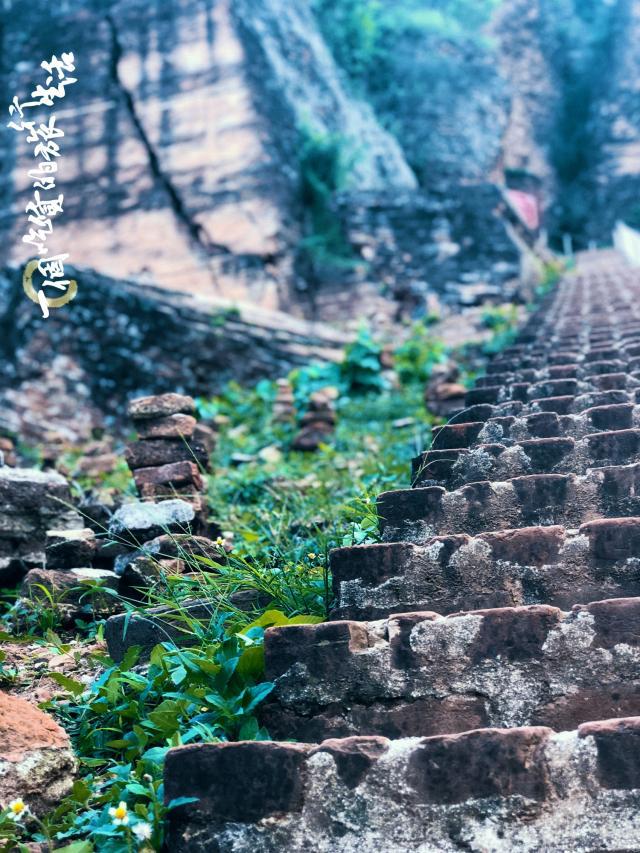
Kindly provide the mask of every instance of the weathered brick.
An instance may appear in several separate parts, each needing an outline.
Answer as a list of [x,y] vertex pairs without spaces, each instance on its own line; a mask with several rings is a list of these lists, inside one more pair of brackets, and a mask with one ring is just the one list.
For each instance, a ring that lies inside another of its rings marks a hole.
[[[634,851],[640,796],[637,717],[585,725],[577,732],[556,734],[548,727],[480,730],[445,736],[399,739],[393,743],[381,738],[333,739],[319,745],[264,742],[190,745],[169,750],[165,766],[165,797],[192,796],[198,801],[169,810],[166,846],[176,853],[199,850],[259,850],[269,853],[285,850],[297,853],[309,850],[310,841],[326,850],[357,849],[370,853],[379,850],[418,850],[425,847],[448,853],[461,849],[461,836],[469,849],[586,850]],[[597,766],[583,759],[586,740],[597,753]]]
[[[301,739],[357,734],[375,735],[406,734],[445,733],[451,728],[437,730],[436,725],[456,726],[450,709],[458,707],[464,720],[471,714],[479,726],[531,725],[551,718],[557,728],[570,729],[595,716],[640,712],[640,686],[633,681],[640,668],[640,599],[619,599],[578,606],[568,612],[546,605],[478,610],[443,617],[431,612],[395,613],[383,621],[328,623],[324,625],[292,626],[269,629],[265,636],[266,675],[276,686],[264,712],[264,720],[276,738],[289,736]],[[613,650],[604,657],[597,649]]]
[[598,755],[598,775],[600,784],[606,789],[640,789],[640,716],[621,719],[614,719],[583,724],[578,731],[580,738],[591,737],[595,740]]
[[133,421],[161,418],[177,414],[193,415],[195,411],[195,403],[192,397],[173,393],[168,393],[159,395],[139,398],[130,401],[128,408],[128,415]]
[[491,729],[448,736],[425,739],[413,753],[408,766],[407,779],[421,802],[450,805],[468,800],[518,795],[535,800],[543,800],[550,794],[551,786],[546,769],[540,758],[541,747],[553,733],[551,729],[536,727],[508,731]]
[[168,416],[141,420],[136,423],[137,432],[141,439],[169,438],[188,438],[192,436],[197,423],[193,416],[186,414],[177,413]]
[[136,485],[140,490],[145,485],[167,486],[170,484],[176,487],[183,486],[188,486],[200,491],[203,487],[203,482],[197,465],[189,461],[183,461],[152,467],[135,468],[134,477]]
[[154,439],[134,442],[128,445],[125,451],[125,458],[129,467],[133,470],[140,468],[150,468],[182,461],[195,462],[205,468],[208,467],[208,454],[206,448],[197,441],[177,439]]

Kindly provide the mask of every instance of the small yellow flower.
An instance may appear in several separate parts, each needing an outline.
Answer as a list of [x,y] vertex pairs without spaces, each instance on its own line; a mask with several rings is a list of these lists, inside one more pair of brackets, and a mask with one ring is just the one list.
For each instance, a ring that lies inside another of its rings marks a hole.
[[8,811],[9,809],[8,817],[12,820],[18,822],[30,811],[22,798],[16,798],[8,804]]
[[219,547],[223,547],[224,545],[224,539],[220,536],[218,536],[214,542],[215,545]]
[[315,560],[317,556],[314,552],[309,552],[307,555],[308,559],[311,560]]
[[117,826],[123,825],[127,825],[129,821],[128,809],[127,804],[123,801],[121,801],[117,807],[111,807],[109,810],[109,815],[112,819],[112,823]]

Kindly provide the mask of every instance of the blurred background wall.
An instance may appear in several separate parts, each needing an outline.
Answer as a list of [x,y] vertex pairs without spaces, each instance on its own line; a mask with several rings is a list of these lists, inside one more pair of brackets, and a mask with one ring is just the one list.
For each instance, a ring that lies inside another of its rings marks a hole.
[[[66,50],[75,52],[78,82],[53,109],[64,132],[60,175],[66,209],[56,223],[53,248],[70,252],[72,263],[115,277],[132,277],[172,289],[244,301],[301,315],[336,321],[394,303],[424,311],[429,290],[453,299],[465,288],[501,287],[518,273],[519,254],[505,219],[504,187],[523,189],[538,198],[552,246],[569,232],[576,246],[606,240],[617,217],[639,225],[640,111],[638,104],[640,3],[632,0],[437,0],[207,0],[3,0],[0,87],[3,102],[30,94],[41,60]],[[17,132],[0,133],[2,261],[21,262],[30,256],[29,246],[21,244],[31,151]]]

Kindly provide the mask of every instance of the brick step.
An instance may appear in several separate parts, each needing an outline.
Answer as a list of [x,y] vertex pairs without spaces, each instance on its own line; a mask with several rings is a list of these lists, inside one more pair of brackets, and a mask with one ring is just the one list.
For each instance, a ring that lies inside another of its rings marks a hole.
[[538,354],[518,353],[510,353],[506,350],[487,365],[487,375],[529,369],[537,370],[576,363],[581,363],[583,359],[583,354],[575,350],[558,350],[550,351],[548,355],[542,356]]
[[591,408],[614,405],[635,405],[640,394],[640,388],[636,391],[632,392],[624,390],[602,391],[591,392],[577,397],[571,395],[539,399],[535,399],[526,403],[513,400],[495,405],[491,404],[476,404],[469,406],[452,416],[447,424],[459,424],[473,422],[485,421],[500,417],[514,417],[523,418],[536,414],[547,412],[554,412],[560,415],[579,414]]
[[165,763],[165,797],[194,799],[169,811],[166,848],[176,852],[213,850],[219,853],[338,851],[424,853],[453,851],[635,853],[640,850],[640,435],[640,276],[608,252],[579,256],[579,264],[528,318],[514,343],[495,358],[467,396],[467,408],[433,433],[432,447],[416,461],[416,488],[383,493],[378,500],[382,543],[333,550],[330,559],[336,604],[329,623],[269,629],[265,637],[266,678],[275,681],[275,690],[258,712],[273,736],[304,743],[192,744],[170,750]]
[[165,798],[191,797],[191,801],[168,811],[166,848],[174,853],[215,850],[219,853],[306,853],[310,850],[411,853],[457,853],[461,850],[563,853],[567,851],[637,851],[640,802],[640,718],[635,717],[588,723],[571,732],[556,733],[548,727],[474,730],[454,735],[389,740],[378,736],[327,740],[320,745],[263,741],[191,744],[170,749],[165,762]]
[[621,390],[626,391],[633,391],[640,388],[640,380],[635,375],[620,372],[594,375],[587,381],[579,381],[575,379],[553,379],[535,383],[519,382],[503,385],[493,385],[474,388],[467,392],[465,399],[465,407],[484,403],[493,405],[510,401],[532,402],[550,398],[585,395],[592,392]]
[[[566,367],[571,366],[585,368],[588,364],[585,359],[585,353],[578,351],[554,351],[544,356],[537,354],[518,354],[510,356],[503,355],[500,359],[494,359],[487,365],[486,376],[495,376],[501,374],[508,374],[528,370],[564,374]],[[636,359],[624,361],[626,366],[631,363],[635,364]],[[619,361],[619,354],[615,359]]]
[[529,348],[545,347],[552,343],[560,345],[564,342],[590,343],[595,346],[607,341],[627,340],[640,336],[640,326],[638,318],[632,310],[627,318],[622,315],[628,308],[613,310],[603,305],[596,310],[604,312],[600,318],[578,311],[570,322],[563,313],[575,310],[559,303],[550,310],[546,309],[532,314],[527,324],[520,330],[515,340],[507,349],[515,351]]
[[559,524],[568,527],[579,527],[582,523],[598,518],[626,517],[640,515],[640,464],[594,468],[583,475],[567,474],[538,474],[523,476],[500,482],[478,481],[449,492],[437,486],[383,492],[378,499],[378,511],[382,536],[385,541],[403,541],[422,542],[439,534],[462,533],[477,534],[487,530],[511,529],[522,526],[553,525]]
[[532,368],[493,373],[477,378],[473,388],[494,387],[498,385],[507,385],[515,383],[531,383],[535,384],[541,382],[567,380],[590,383],[593,377],[622,372],[629,372],[632,376],[638,369],[638,360],[634,359],[629,362],[618,360],[596,361],[580,364],[572,363],[542,367],[538,369]]
[[475,443],[485,424],[481,421],[473,422],[451,423],[441,427],[435,427],[432,432],[432,447],[444,450],[452,448],[468,447]]
[[593,468],[640,462],[640,428],[588,434],[579,440],[569,437],[554,437],[530,439],[518,441],[502,438],[502,443],[476,443],[470,448],[455,448],[427,451],[412,460],[413,486],[441,485],[450,490],[479,480],[500,481],[535,473],[573,473],[581,475]]
[[526,381],[530,382],[545,379],[573,378],[582,379],[597,375],[620,372],[636,373],[640,368],[640,359],[636,357],[623,358],[620,354],[614,359],[599,359],[589,360],[574,353],[564,353],[561,358],[555,358],[551,363],[547,359],[532,357],[516,357],[503,362],[488,365],[486,374],[478,378],[475,385],[480,386],[504,384],[514,381]]
[[515,341],[498,354],[524,354],[531,352],[546,354],[553,348],[560,350],[581,349],[602,349],[609,347],[630,345],[640,340],[640,330],[636,321],[629,325],[623,327],[619,325],[619,318],[613,318],[606,324],[596,328],[591,320],[580,318],[578,326],[568,326],[558,327],[558,320],[551,316],[540,316],[532,318],[536,328],[534,334],[524,330],[516,337]]
[[347,737],[355,734],[394,737],[435,735],[461,732],[471,728],[546,725],[565,731],[595,719],[640,715],[640,598],[626,598],[576,605],[568,612],[546,605],[480,610],[444,616],[431,612],[397,613],[378,621],[343,621],[270,628],[265,633],[265,674],[276,685],[268,703],[259,715],[273,737],[317,742],[330,737]]
[[[581,395],[576,397],[566,396],[537,399],[531,400],[527,409],[533,412],[555,412],[559,414],[570,414],[582,412],[586,409],[599,406],[630,403],[635,404],[640,398],[640,390],[630,391],[616,389],[602,390]],[[523,413],[528,410],[524,407],[519,411]]]
[[421,544],[406,542],[384,543],[333,549],[330,561],[335,604],[331,618],[358,619],[375,619],[406,610],[431,610],[444,614],[464,610],[541,603],[570,609],[575,602],[640,595],[640,517],[615,519],[601,519],[588,522],[575,530],[556,525],[484,532],[474,537],[464,534],[434,537]]
[[597,344],[572,342],[566,343],[552,341],[543,348],[532,348],[528,346],[517,349],[508,348],[502,351],[487,365],[487,373],[492,374],[529,369],[540,370],[572,364],[587,368],[589,364],[610,361],[621,361],[627,365],[636,363],[640,355],[640,336],[619,340],[611,340]]
[[640,340],[640,328],[637,320],[632,320],[629,324],[621,325],[619,317],[612,316],[606,324],[596,327],[591,319],[579,318],[576,325],[564,325],[560,329],[559,322],[552,315],[533,317],[533,322],[536,328],[533,336],[525,330],[508,346],[499,353],[498,357],[504,353],[511,354],[526,354],[527,352],[548,353],[550,349],[566,350],[575,349],[597,349],[631,346]]
[[574,414],[560,415],[556,412],[545,412],[523,413],[522,408],[518,415],[494,415],[495,407],[486,410],[475,406],[471,413],[477,416],[479,420],[468,421],[465,416],[462,421],[456,415],[447,425],[433,429],[431,450],[439,450],[470,447],[475,443],[495,443],[510,439],[514,441],[541,438],[563,437],[582,438],[594,432],[626,430],[640,427],[640,407],[630,403],[619,403],[600,406],[592,406]]

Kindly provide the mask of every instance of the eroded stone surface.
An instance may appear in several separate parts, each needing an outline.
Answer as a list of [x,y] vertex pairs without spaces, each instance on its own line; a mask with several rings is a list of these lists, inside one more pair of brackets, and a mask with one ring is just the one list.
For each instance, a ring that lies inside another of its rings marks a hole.
[[179,415],[192,415],[195,411],[195,404],[192,397],[173,393],[166,394],[137,398],[130,402],[128,408],[128,415],[135,421],[152,421],[156,419]]
[[65,796],[70,792],[76,769],[76,762],[68,735],[53,719],[25,700],[0,692],[0,804],[4,806],[20,795],[36,814],[42,814],[54,807]]
[[640,510],[640,463],[590,469],[583,475],[538,473],[497,482],[484,480],[473,482],[449,493],[439,486],[385,492],[377,499],[383,537],[388,541],[405,541],[424,542],[435,535],[462,533],[476,534],[486,530],[497,530],[536,525],[561,525],[575,527],[601,517],[636,516]]
[[346,621],[268,629],[265,638],[266,676],[277,685],[262,713],[273,737],[312,740],[356,734],[396,736],[436,734],[482,726],[552,725],[556,729],[570,730],[589,719],[640,714],[640,597],[582,604],[567,613],[546,605],[476,611],[443,617],[433,613],[404,613],[371,623]]
[[640,566],[637,543],[640,529],[640,519],[634,517],[593,520],[574,530],[554,525],[481,533],[474,537],[464,534],[435,537],[422,544],[399,542],[336,549],[330,554],[335,597],[334,618],[375,618],[404,610],[427,609],[443,613],[486,607],[510,606],[536,602],[569,608],[577,601],[589,601],[640,594]]
[[[353,738],[321,744],[247,743],[179,747],[168,754],[165,779],[167,799],[180,795],[199,797],[199,802],[172,810],[169,817],[169,846],[177,852],[216,849],[224,853],[248,853],[252,851],[307,851],[312,837],[314,851],[375,851],[391,849],[408,853],[437,851],[510,851],[629,850],[629,840],[638,837],[640,796],[633,777],[615,779],[616,789],[606,767],[617,749],[630,748],[628,766],[638,758],[638,717],[601,730],[557,733],[546,727],[474,731],[456,735],[390,741],[383,738]],[[359,773],[345,772],[349,755],[351,764],[359,761]]]
[[70,529],[83,527],[82,519],[72,506],[70,489],[67,482],[61,475],[54,472],[5,467],[0,467],[0,581],[5,587],[20,579],[31,568],[44,566],[46,537],[47,531],[52,528]]
[[118,541],[130,543],[136,546],[142,543],[167,533],[184,533],[188,531],[189,527],[195,516],[194,508],[186,501],[175,499],[162,501],[156,504],[144,502],[133,502],[122,506],[114,514],[109,524],[109,534]]

